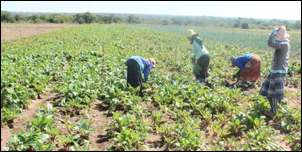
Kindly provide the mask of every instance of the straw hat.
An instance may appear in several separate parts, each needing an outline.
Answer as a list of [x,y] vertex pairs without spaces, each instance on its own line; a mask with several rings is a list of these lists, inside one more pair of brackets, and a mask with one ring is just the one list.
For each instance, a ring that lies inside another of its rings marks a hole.
[[275,40],[281,41],[285,41],[289,39],[290,35],[288,33],[287,35],[286,27],[282,26],[281,26],[278,31],[275,37]]
[[156,68],[156,61],[152,58],[147,59],[150,61],[151,61],[151,62],[153,66],[153,68]]
[[187,34],[189,34],[186,36],[191,37],[196,34],[197,34],[193,29],[189,29]]

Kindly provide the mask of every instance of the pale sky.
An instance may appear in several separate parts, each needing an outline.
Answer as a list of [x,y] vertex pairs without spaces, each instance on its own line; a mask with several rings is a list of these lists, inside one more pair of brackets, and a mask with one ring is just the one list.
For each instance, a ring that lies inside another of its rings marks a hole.
[[234,1],[230,2],[206,1],[145,1],[73,1],[1,1],[1,10],[20,12],[47,12],[54,13],[58,12],[63,13],[78,13],[82,12],[103,13],[124,13],[147,14],[181,15],[192,16],[205,16],[228,17],[242,17],[249,18],[274,19],[301,20],[301,1],[282,1],[271,2],[273,1],[265,2],[242,2]]

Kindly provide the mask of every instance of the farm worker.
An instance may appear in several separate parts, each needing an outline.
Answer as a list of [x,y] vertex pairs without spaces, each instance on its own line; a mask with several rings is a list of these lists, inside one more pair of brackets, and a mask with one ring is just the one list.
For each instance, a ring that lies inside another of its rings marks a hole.
[[[140,86],[140,94],[141,98],[143,96],[142,91],[142,84],[147,81],[152,68],[156,68],[156,62],[153,58],[145,59],[139,56],[133,56],[128,59],[126,64],[127,66],[127,84],[129,84],[133,87],[136,88]],[[143,73],[144,75],[144,80],[143,82],[142,75]]]
[[270,111],[266,111],[264,114],[271,117],[275,116],[277,112],[278,107],[278,103],[280,103],[284,98],[284,85],[287,73],[289,56],[290,52],[290,45],[289,36],[286,31],[286,28],[283,26],[279,27],[276,27],[271,33],[268,41],[268,45],[273,48],[275,49],[275,50],[271,67],[271,70],[269,75],[264,82],[260,91],[260,95],[265,96],[269,99],[270,104],[271,108]]
[[[199,36],[193,29],[189,29],[188,32],[188,39],[189,39],[192,46],[192,50],[194,54],[194,56],[192,59],[192,63],[196,65],[195,66],[193,70],[194,75],[195,75],[197,80],[201,83],[202,83],[206,82],[206,78],[209,77],[209,69],[210,57],[209,53],[203,44],[202,40]],[[197,59],[197,64],[196,62]]]
[[261,74],[260,75],[261,65],[261,59],[259,55],[250,53],[252,54],[248,54],[241,56],[237,57],[233,57],[231,58],[232,66],[234,67],[236,66],[240,69],[234,77],[238,76],[239,74],[239,80],[236,84],[237,86],[241,86],[243,82],[252,81],[254,84],[260,78]]

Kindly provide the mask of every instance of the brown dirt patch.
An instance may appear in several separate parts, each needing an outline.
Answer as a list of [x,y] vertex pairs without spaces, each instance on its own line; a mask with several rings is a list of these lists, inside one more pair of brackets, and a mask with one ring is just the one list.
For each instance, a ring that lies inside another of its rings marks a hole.
[[89,117],[90,120],[94,122],[93,123],[92,127],[95,131],[95,132],[90,134],[89,139],[91,146],[90,144],[90,149],[95,149],[103,151],[107,150],[107,148],[110,144],[110,142],[106,135],[107,135],[107,132],[108,128],[106,125],[106,123],[112,119],[111,117],[107,117],[104,113],[106,112],[101,110],[100,111],[98,104],[96,103],[94,103],[91,107],[88,113]]
[[276,143],[276,144],[280,146],[286,151],[291,151],[292,150],[290,146],[290,143],[284,140],[284,136],[285,137],[287,136],[285,134],[281,134],[276,136],[275,135]]
[[154,134],[150,134],[145,141],[147,147],[146,151],[164,151],[165,149],[165,148],[161,140],[161,137],[158,135]]
[[1,24],[1,42],[2,42],[19,39],[24,38],[28,36],[40,34],[45,34],[53,31],[76,26],[78,25],[74,24],[5,24],[2,26]]
[[285,101],[286,101],[290,107],[292,107],[296,108],[301,109],[301,94],[300,96],[296,94],[298,93],[296,92],[301,92],[301,88],[300,90],[295,88],[286,87],[285,90],[286,94],[288,94],[287,98],[286,96],[284,100]]

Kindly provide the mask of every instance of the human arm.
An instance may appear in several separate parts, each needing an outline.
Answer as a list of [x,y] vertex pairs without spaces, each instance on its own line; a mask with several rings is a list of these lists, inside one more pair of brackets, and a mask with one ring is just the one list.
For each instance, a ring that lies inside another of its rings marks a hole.
[[233,76],[233,80],[238,79],[239,79],[241,70],[240,70],[234,75]]
[[268,46],[269,46],[276,49],[282,49],[285,45],[285,43],[281,42],[279,42],[275,41],[275,37],[278,31],[277,30],[273,30],[269,38],[268,42]]
[[144,82],[148,82],[147,81],[149,77],[149,73],[150,74],[152,68],[152,64],[151,64],[149,65],[148,65],[145,69],[143,73],[144,73]]
[[241,80],[239,80],[235,85],[235,86],[240,87],[243,85],[243,81]]
[[202,49],[203,47],[203,41],[199,36],[198,38],[197,36],[196,41],[200,46]]
[[197,63],[196,62],[195,56],[191,58],[192,65],[193,64]]

